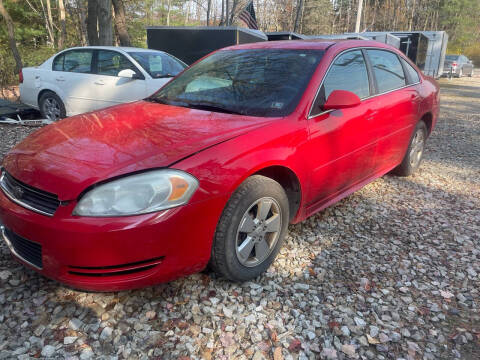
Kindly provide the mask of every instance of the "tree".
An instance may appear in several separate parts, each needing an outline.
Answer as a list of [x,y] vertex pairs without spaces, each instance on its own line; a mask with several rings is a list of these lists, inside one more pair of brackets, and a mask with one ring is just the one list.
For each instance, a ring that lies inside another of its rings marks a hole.
[[61,33],[60,31],[60,36],[58,42],[58,48],[62,50],[65,45],[66,39],[66,25],[65,10],[64,1],[62,0],[58,0],[59,7],[60,27]]
[[90,45],[105,45],[109,46],[113,45],[112,18],[112,4],[111,0],[88,0],[87,27],[88,41]]
[[23,66],[21,58],[17,48],[15,37],[14,25],[12,19],[9,14],[5,8],[2,0],[0,0],[0,14],[5,21],[7,28],[8,39],[9,45],[15,60],[16,68],[16,72],[19,73]]
[[130,37],[128,33],[125,16],[125,10],[123,0],[112,0],[114,11],[115,27],[121,46],[131,46],[131,42]]

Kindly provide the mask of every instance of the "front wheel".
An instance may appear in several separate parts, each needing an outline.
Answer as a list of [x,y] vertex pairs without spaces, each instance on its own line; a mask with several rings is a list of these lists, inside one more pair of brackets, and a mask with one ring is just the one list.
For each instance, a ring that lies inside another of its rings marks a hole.
[[210,267],[216,272],[229,280],[238,281],[246,281],[255,278],[267,270],[275,258],[283,243],[289,220],[289,207],[287,195],[281,185],[277,182],[264,176],[254,175],[245,180],[232,195],[225,208],[218,223],[211,252]]
[[393,173],[399,176],[408,176],[412,174],[417,170],[421,163],[424,151],[427,135],[427,127],[423,121],[419,121],[413,133],[406,153],[401,163],[398,167],[393,170]]

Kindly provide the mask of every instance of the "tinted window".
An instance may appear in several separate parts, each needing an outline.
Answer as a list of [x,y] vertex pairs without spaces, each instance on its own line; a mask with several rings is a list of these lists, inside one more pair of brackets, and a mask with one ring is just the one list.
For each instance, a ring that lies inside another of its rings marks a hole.
[[401,60],[404,65],[406,70],[409,77],[409,84],[411,84],[418,83],[420,80],[420,78],[417,72],[408,62],[403,59],[401,59]]
[[56,57],[53,62],[53,68],[52,66],[53,71],[63,71],[64,54],[63,56],[63,54]]
[[457,55],[446,55],[445,59],[450,61],[457,60],[459,56]]
[[174,58],[166,54],[161,53],[149,52],[130,52],[129,55],[133,57],[144,69],[148,73],[154,78],[170,77],[175,76],[182,71],[187,66],[182,63]]
[[[61,56],[63,59],[63,71],[81,73],[91,73],[92,55],[92,50],[73,50],[65,53]],[[54,70],[61,70],[60,61],[61,61],[59,56],[55,60],[59,59],[59,61],[56,65],[54,61]]]
[[130,69],[134,71],[138,71],[137,70],[134,65],[122,54],[118,52],[114,51],[102,50],[98,50],[97,70],[97,74],[101,75],[118,76],[119,72],[126,69]]
[[373,68],[373,71],[376,78],[379,93],[385,92],[402,87],[406,85],[406,81],[404,72],[397,55],[388,51],[378,50],[367,50],[368,55]]
[[237,113],[253,116],[284,116],[292,112],[298,103],[314,71],[323,55],[323,51],[313,50],[253,49],[246,50],[225,50],[217,52],[206,58],[188,69],[161,89],[151,100],[173,105],[220,112]]
[[322,107],[328,97],[333,90],[345,90],[353,92],[361,98],[367,98],[370,94],[369,87],[369,83],[366,65],[362,52],[359,50],[354,50],[343,54],[335,59],[326,76],[321,87],[314,106],[312,110],[312,115],[322,111]]

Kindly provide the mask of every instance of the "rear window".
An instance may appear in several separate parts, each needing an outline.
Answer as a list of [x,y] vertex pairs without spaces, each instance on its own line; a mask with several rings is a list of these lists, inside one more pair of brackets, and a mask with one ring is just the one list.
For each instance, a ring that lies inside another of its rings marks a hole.
[[63,53],[55,58],[52,67],[54,71],[61,71],[81,73],[90,73],[92,68],[92,56],[93,52],[90,50],[73,50]]
[[378,93],[383,93],[406,86],[406,78],[401,64],[396,54],[388,51],[380,50],[366,50],[369,57],[377,83]]
[[446,55],[445,59],[451,61],[457,60],[460,57],[457,55]]

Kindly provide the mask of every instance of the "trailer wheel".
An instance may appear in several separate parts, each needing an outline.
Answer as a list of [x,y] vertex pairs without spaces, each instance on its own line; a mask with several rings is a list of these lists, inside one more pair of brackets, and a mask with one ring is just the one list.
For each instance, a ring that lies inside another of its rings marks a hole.
[[66,117],[66,111],[65,106],[63,102],[58,95],[51,91],[45,91],[41,96],[39,102],[39,106],[42,116],[47,119],[53,121],[57,121],[61,119]]

